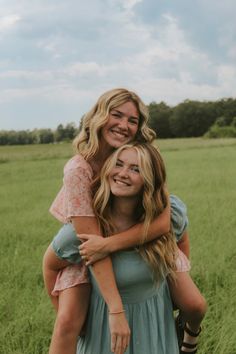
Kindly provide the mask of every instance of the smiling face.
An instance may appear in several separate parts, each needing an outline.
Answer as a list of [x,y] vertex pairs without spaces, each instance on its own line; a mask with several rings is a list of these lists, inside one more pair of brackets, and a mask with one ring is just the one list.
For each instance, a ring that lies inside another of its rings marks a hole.
[[109,175],[109,181],[111,192],[114,195],[118,197],[138,197],[140,193],[143,189],[144,181],[143,183],[143,178],[140,173],[140,170],[138,160],[138,155],[136,150],[133,147],[122,150],[119,155],[117,159],[116,164],[112,169]]
[[108,120],[101,130],[101,141],[113,148],[118,148],[123,145],[128,143],[134,139],[137,133],[139,125],[139,114],[137,109],[135,105],[132,101],[128,101],[123,104],[117,107],[112,109],[109,114]]

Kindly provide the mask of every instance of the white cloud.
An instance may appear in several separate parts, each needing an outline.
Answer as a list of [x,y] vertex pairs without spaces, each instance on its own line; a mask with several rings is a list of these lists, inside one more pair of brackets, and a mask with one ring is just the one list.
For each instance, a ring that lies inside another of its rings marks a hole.
[[18,99],[25,98],[31,99],[32,97],[42,95],[42,90],[38,88],[32,89],[15,89],[11,88],[13,89],[8,89],[2,90],[0,99],[0,103],[9,103],[13,101]]
[[55,38],[49,37],[50,38],[42,39],[36,42],[36,47],[37,47],[42,50],[49,53],[51,56],[52,54],[52,58],[57,59],[61,57],[62,55],[62,49],[60,44],[60,40],[59,38]]
[[142,2],[142,0],[124,0],[123,3],[123,7],[126,9],[131,9],[138,3]]
[[14,27],[21,19],[21,17],[17,14],[11,14],[13,15],[9,15],[1,17],[0,18],[0,32],[5,32],[5,31],[10,29]]
[[[118,86],[128,87],[136,91],[146,102],[163,100],[170,104],[176,104],[185,99],[214,99],[235,95],[236,80],[235,65],[236,50],[234,42],[236,27],[232,21],[221,21],[221,25],[213,33],[215,42],[221,46],[222,57],[221,62],[209,53],[207,48],[196,43],[190,35],[192,28],[183,26],[182,18],[171,7],[171,2],[160,9],[155,0],[157,15],[154,21],[150,21],[144,11],[145,21],[141,21],[140,10],[146,3],[141,0],[89,0],[85,2],[54,0],[49,2],[45,0],[30,2],[23,0],[19,2],[2,0],[5,4],[5,8],[1,9],[0,32],[5,33],[17,27],[17,31],[11,31],[11,36],[1,36],[0,68],[1,110],[3,105],[7,116],[11,115],[17,117],[22,114],[15,102],[25,105],[24,116],[34,116],[33,104],[40,102],[45,111],[45,123],[49,125],[51,114],[47,116],[46,111],[50,104],[50,114],[54,108],[61,120],[64,108],[66,112],[72,107],[76,112],[76,116],[81,116],[94,102],[103,91]],[[203,0],[197,0],[195,5],[204,10],[205,20],[208,15],[207,6]],[[228,1],[228,9],[218,8],[218,20],[220,13],[230,15],[229,7],[234,5]]]
[[77,62],[75,63],[74,63],[65,69],[65,73],[69,75],[74,77],[75,75],[82,76],[96,75],[100,76],[105,74],[107,70],[107,68],[106,67],[95,62]]
[[32,71],[14,70],[8,70],[10,71],[5,71],[1,73],[0,74],[0,79],[3,78],[12,78],[16,79],[33,80],[37,80],[39,81],[52,79],[53,77],[53,76],[52,72],[48,71]]
[[236,46],[234,43],[230,49],[229,47],[228,53],[228,57],[233,60],[236,60]]
[[174,105],[182,101],[186,98],[191,99],[203,100],[208,99],[210,100],[219,98],[220,90],[218,87],[214,87],[206,84],[197,85],[190,82],[184,78],[180,81],[173,79],[151,79],[147,80],[145,87],[140,87],[140,93],[141,97],[145,97],[146,104],[150,102],[150,96],[157,102],[164,101],[170,105]]
[[[149,100],[164,98],[172,104],[184,99],[190,95],[197,95],[197,91],[201,97],[204,93],[211,96],[219,91],[219,88],[213,90],[203,77],[211,71],[217,73],[217,69],[205,53],[201,53],[188,43],[185,34],[174,17],[164,13],[161,25],[155,27],[138,25],[133,22],[126,22],[119,33],[124,40],[122,45],[126,46],[136,39],[137,46],[136,50],[131,56],[123,52],[119,59],[114,60],[110,63],[91,61],[84,62],[76,61],[62,67],[57,67],[50,70],[25,71],[19,70],[10,70],[0,74],[0,78],[12,78],[32,81],[32,90],[30,95],[38,95],[47,99],[53,98],[67,102],[76,100],[83,95],[83,88],[86,93],[89,86],[98,91],[102,82],[104,87],[109,87],[113,82],[113,86],[135,86],[138,92],[140,87],[148,94]],[[13,89],[4,96],[7,100],[20,96],[20,89]],[[25,90],[25,82],[22,80],[22,96],[28,95],[28,90]],[[218,82],[218,86],[222,82],[223,70],[221,67]],[[200,82],[196,83],[196,73],[203,76]],[[228,92],[234,79],[223,85],[224,89],[229,85]],[[128,28],[129,37],[125,36]],[[167,73],[171,69],[171,74]]]
[[218,79],[218,83],[222,89],[225,93],[224,97],[225,96],[231,96],[233,91],[235,94],[236,92],[235,86],[236,80],[236,67],[231,65],[220,65],[218,69],[218,76],[217,74]]

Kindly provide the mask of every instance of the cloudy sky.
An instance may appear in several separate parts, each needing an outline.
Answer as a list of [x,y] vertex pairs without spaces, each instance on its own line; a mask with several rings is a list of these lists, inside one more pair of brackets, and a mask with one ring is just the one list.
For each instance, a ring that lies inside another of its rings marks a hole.
[[13,129],[56,128],[58,124],[72,122],[79,123],[80,118],[95,102],[98,96],[106,90],[116,87],[127,87],[137,92],[146,103],[164,101],[170,105],[174,105],[186,99],[211,100],[236,96],[236,0],[85,0],[0,0],[0,129]]

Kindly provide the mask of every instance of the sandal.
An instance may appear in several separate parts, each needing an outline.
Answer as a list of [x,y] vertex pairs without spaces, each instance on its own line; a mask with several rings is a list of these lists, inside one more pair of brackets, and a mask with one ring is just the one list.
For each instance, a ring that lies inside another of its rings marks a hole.
[[184,330],[185,324],[183,320],[180,311],[179,314],[176,316],[175,320],[175,324],[177,336],[178,344],[180,350],[181,347],[183,342],[184,336]]
[[[193,351],[189,351],[187,352],[180,349],[180,354],[187,354],[185,353],[192,354],[196,354],[197,352],[197,344],[199,343],[191,344],[183,341],[181,347],[182,348],[193,349]],[[194,337],[198,337],[201,331],[201,327],[200,327],[198,332],[197,333],[193,332],[188,328],[186,324],[185,323],[184,330],[189,336]]]

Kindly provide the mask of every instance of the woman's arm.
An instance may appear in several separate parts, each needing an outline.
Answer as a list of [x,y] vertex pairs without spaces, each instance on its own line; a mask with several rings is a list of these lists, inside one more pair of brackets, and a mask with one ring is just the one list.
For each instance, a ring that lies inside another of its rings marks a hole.
[[[108,307],[109,311],[118,311],[123,309],[121,298],[118,291],[114,275],[111,261],[109,257],[108,257],[93,265],[92,269],[96,280],[106,303]],[[97,221],[95,217],[73,217],[72,220],[73,225],[77,234],[83,233],[90,234],[100,234],[99,229]]]
[[[71,220],[76,233],[94,233],[99,234],[99,228],[97,219],[94,215],[92,207],[91,188],[91,171],[82,165],[78,155],[77,159],[73,159],[68,162],[64,170],[64,174],[63,183],[65,196],[64,197],[64,202],[66,206],[66,217]],[[103,297],[108,307],[109,311],[118,311],[123,309],[122,301],[117,288],[112,266],[111,260],[107,258],[93,266],[93,272]],[[82,216],[84,215],[91,215],[89,216]]]
[[[107,257],[95,263],[92,267],[93,273],[97,282],[102,295],[108,307],[109,314],[109,320],[111,335],[111,350],[116,353],[120,353],[119,345],[126,347],[129,343],[130,335],[130,331],[129,326],[127,320],[123,311],[123,306],[122,302],[116,283],[111,261],[110,257]],[[99,234],[99,229],[97,221],[95,217],[75,217],[71,219],[76,232],[79,234],[82,232],[89,233],[95,233]]]
[[[119,250],[122,250],[136,246],[140,244],[141,236],[143,232],[143,223],[138,223],[129,229],[120,233],[116,234],[111,237],[106,238],[106,248],[109,253],[115,252]],[[161,236],[166,233],[170,231],[170,206],[168,205],[161,214],[152,221],[150,225],[147,233],[147,237],[145,243],[151,241]]]
[[183,235],[180,240],[179,240],[177,244],[179,248],[186,256],[188,259],[190,256],[190,245],[189,236],[187,231],[185,231]]
[[[141,237],[143,230],[143,225],[144,224],[140,223],[135,225],[127,230],[117,234],[112,235],[112,237],[102,238],[104,237],[98,237],[92,234],[84,234],[78,233],[78,237],[85,242],[79,247],[81,255],[85,255],[87,260],[86,264],[88,265],[92,264],[98,260],[104,258],[110,253],[129,248],[133,247],[140,244]],[[170,206],[168,205],[164,210],[158,217],[154,219],[150,225],[148,230],[146,242],[153,240],[168,232],[170,228]]]

